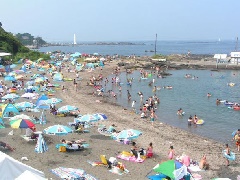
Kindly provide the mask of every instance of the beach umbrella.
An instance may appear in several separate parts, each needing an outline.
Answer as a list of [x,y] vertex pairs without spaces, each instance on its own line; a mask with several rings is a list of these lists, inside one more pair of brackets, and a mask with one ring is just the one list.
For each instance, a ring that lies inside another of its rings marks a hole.
[[7,76],[3,79],[6,81],[16,81],[16,78],[12,76]]
[[35,125],[32,121],[24,119],[20,119],[18,120],[14,120],[10,121],[10,124],[12,128],[31,128],[35,126]]
[[93,122],[97,122],[99,120],[96,116],[89,114],[85,114],[87,115],[84,115],[76,119],[75,118],[76,122],[89,122],[89,123]]
[[39,118],[40,124],[46,124],[47,121],[46,116],[44,112],[44,110],[43,110],[40,117]]
[[142,136],[142,132],[138,131],[139,130],[129,129],[125,129],[127,130],[123,130],[114,137],[113,138],[113,139],[118,140],[122,139],[126,139],[130,140],[138,138],[141,134]]
[[44,81],[44,79],[39,77],[35,79],[35,83],[39,83]]
[[78,110],[78,108],[74,106],[68,105],[60,107],[57,111],[60,113],[64,113],[76,110]]
[[51,98],[47,100],[46,99],[44,103],[49,105],[52,104],[56,104],[62,102],[62,100],[58,98]]
[[22,75],[16,75],[15,78],[16,80],[23,79],[24,79],[24,76]]
[[45,131],[42,131],[46,134],[53,135],[57,135],[59,136],[64,135],[68,135],[66,134],[71,133],[74,131],[69,127],[61,125],[54,125],[52,126],[51,126],[43,130]]
[[29,98],[27,99],[32,98],[33,99],[38,97],[39,94],[37,93],[31,93],[27,92],[29,93],[23,93],[25,94],[21,95],[21,97],[25,98]]
[[97,114],[92,114],[100,120],[106,120],[107,118],[107,116],[105,114],[101,113],[95,113]]
[[17,115],[15,116],[10,118],[9,121],[17,120],[24,119],[31,120],[33,119],[29,116],[24,114],[19,114],[21,115]]
[[14,68],[18,65],[15,64],[11,64],[10,67],[11,68],[13,69]]
[[148,179],[153,180],[161,180],[166,178],[168,176],[161,174],[158,174],[154,175],[148,176]]
[[26,84],[27,86],[31,86],[36,82],[32,81],[27,81]]
[[36,105],[30,102],[19,102],[21,103],[17,103],[14,105],[18,108],[22,108],[20,109],[27,108],[33,108],[35,105],[36,107]]
[[48,151],[48,147],[45,140],[44,139],[41,133],[40,133],[38,138],[37,143],[35,147],[35,152],[39,153],[43,153],[47,151]]
[[25,73],[24,70],[16,70],[12,71],[15,72],[17,74],[21,74]]
[[0,125],[0,129],[1,129],[5,128],[1,123]]
[[174,160],[169,160],[167,161],[166,161],[162,163],[156,165],[153,169],[155,172],[164,174],[165,175],[171,178],[172,179],[178,180],[182,178],[183,178],[183,176],[188,174],[187,169],[187,167],[178,161]]
[[8,94],[2,97],[2,99],[6,100],[9,99],[17,99],[21,96],[16,95],[18,94],[12,93],[10,94]]

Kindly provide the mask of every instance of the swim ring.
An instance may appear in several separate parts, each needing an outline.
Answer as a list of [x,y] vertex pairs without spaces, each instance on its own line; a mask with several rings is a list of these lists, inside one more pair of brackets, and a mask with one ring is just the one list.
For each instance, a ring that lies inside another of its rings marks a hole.
[[204,120],[203,119],[199,119],[196,123],[197,125],[201,125],[204,124]]
[[229,160],[232,161],[236,160],[235,159],[235,153],[232,152],[231,151],[229,156],[226,152],[226,150],[223,151],[223,156]]

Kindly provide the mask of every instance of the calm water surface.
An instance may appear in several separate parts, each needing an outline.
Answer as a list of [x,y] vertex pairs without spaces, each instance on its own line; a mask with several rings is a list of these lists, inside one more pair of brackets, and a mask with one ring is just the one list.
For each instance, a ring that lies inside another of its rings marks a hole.
[[[144,101],[150,96],[155,95],[152,91],[153,86],[148,85],[150,81],[154,78],[156,87],[173,86],[171,90],[162,88],[155,93],[160,99],[161,103],[157,106],[156,115],[158,116],[159,120],[170,125],[184,129],[193,133],[207,137],[222,142],[228,142],[231,138],[231,133],[238,128],[240,128],[240,111],[235,111],[222,104],[218,106],[216,104],[216,99],[227,100],[229,101],[240,102],[240,92],[239,90],[240,86],[239,79],[240,71],[225,71],[215,72],[207,70],[175,70],[173,71],[167,71],[173,75],[166,78],[158,78],[154,76],[145,80],[139,81],[140,77],[140,72],[136,71],[132,74],[123,73],[119,76],[122,83],[122,93],[119,93],[118,88],[110,82],[106,85],[106,90],[113,90],[118,96],[117,103],[127,108],[131,109],[132,100],[136,100],[136,108],[139,112],[140,104],[140,98],[137,94],[137,92],[142,91],[144,96],[143,101]],[[204,125],[194,126],[188,127],[187,120],[190,115],[194,116],[196,114],[201,119],[205,121]],[[176,113],[179,108],[181,108],[185,111],[185,115],[182,117],[177,116]],[[133,78],[133,83],[131,87],[126,83],[126,78]],[[127,91],[128,89],[133,99],[129,102],[127,99]],[[191,74],[196,77],[195,79],[189,78],[184,78],[185,74]],[[226,85],[231,82],[236,83],[234,87]],[[212,96],[208,98],[206,94],[211,92]],[[112,74],[109,79],[113,77]]]

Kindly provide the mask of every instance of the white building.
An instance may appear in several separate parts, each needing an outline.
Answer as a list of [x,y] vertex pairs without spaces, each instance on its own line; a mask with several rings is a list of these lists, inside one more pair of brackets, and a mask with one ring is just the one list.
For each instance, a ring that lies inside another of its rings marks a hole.
[[217,63],[224,63],[228,62],[227,55],[228,54],[215,54],[214,57],[215,60],[216,58]]
[[231,61],[230,62],[234,64],[236,64],[240,63],[240,52],[232,52],[230,53],[231,59]]

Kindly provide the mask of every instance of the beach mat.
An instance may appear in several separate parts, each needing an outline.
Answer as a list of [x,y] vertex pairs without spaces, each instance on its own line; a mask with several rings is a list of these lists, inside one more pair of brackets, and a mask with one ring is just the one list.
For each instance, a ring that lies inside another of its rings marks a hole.
[[115,174],[121,175],[129,173],[130,172],[126,169],[122,170],[120,168],[116,167],[113,168],[108,171]]
[[141,157],[142,158],[138,159],[134,156],[128,152],[124,152],[126,151],[123,152],[118,155],[117,154],[117,158],[127,161],[129,161],[139,163],[143,163],[145,161],[146,157],[145,156],[141,156]]

